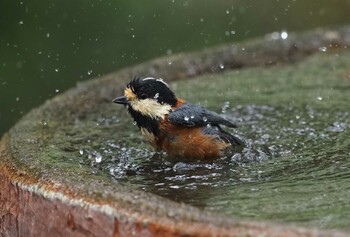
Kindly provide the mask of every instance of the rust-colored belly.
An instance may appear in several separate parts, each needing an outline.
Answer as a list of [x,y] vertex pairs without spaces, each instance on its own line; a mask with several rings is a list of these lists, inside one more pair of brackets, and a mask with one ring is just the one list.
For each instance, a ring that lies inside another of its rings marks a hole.
[[165,131],[161,126],[162,135],[157,143],[157,147],[166,152],[170,155],[174,156],[178,156],[198,159],[215,158],[221,157],[224,149],[230,146],[230,144],[223,141],[214,136],[207,135],[203,134],[202,129],[198,127],[194,128],[182,127],[178,127],[167,124]]

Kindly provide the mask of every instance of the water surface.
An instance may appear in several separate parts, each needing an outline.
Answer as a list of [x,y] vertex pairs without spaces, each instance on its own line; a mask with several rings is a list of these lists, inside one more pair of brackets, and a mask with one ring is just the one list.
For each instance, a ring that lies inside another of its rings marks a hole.
[[349,98],[350,94],[349,61],[350,56],[348,52],[340,53],[321,53],[294,65],[280,65],[268,68],[256,68],[238,71],[230,71],[216,75],[205,75],[193,80],[177,82],[170,85],[179,96],[201,104],[220,113],[228,119],[239,124],[239,128],[231,131],[246,142],[246,147],[242,153],[212,161],[202,161],[174,160],[161,153],[155,153],[144,140],[125,109],[113,104],[105,104],[101,106],[99,115],[75,121],[72,127],[67,127],[71,132],[71,141],[75,142],[79,148],[76,152],[82,164],[90,164],[92,173],[97,175],[101,170],[109,175],[117,184],[121,183],[177,201],[182,202],[217,213],[244,218],[296,223],[300,225],[347,229],[350,223],[350,111]]

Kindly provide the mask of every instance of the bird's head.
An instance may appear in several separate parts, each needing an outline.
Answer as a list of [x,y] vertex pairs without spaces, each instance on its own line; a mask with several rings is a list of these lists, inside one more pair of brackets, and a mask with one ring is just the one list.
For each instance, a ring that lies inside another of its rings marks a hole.
[[125,105],[130,109],[145,116],[148,116],[154,118],[162,118],[171,111],[172,107],[176,106],[177,99],[173,91],[171,91],[168,85],[162,79],[158,79],[149,77],[143,79],[139,78],[135,78],[128,84],[124,91],[124,96],[121,96],[114,99],[113,102]]

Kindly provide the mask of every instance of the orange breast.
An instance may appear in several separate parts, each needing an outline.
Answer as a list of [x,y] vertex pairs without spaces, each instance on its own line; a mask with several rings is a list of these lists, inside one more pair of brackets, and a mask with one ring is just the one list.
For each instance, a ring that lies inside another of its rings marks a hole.
[[190,127],[175,126],[166,120],[161,123],[160,130],[162,131],[157,143],[157,147],[171,155],[198,159],[215,158],[222,156],[222,151],[227,147],[231,145],[214,137],[203,134],[201,127],[188,128]]

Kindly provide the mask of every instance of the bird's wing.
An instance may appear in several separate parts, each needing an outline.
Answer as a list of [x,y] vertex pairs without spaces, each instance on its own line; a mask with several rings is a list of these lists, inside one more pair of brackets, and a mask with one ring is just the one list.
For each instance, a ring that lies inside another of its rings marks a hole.
[[188,103],[185,103],[168,114],[168,118],[170,122],[177,125],[189,127],[204,126],[209,124],[214,125],[224,125],[230,127],[237,127],[236,125],[229,121],[223,118],[218,114],[214,112],[208,110],[201,106]]

